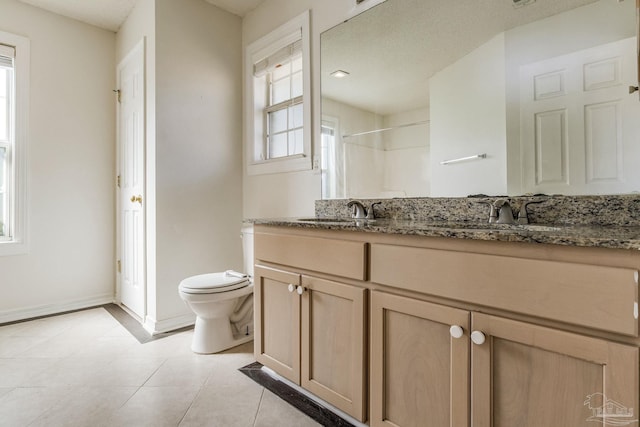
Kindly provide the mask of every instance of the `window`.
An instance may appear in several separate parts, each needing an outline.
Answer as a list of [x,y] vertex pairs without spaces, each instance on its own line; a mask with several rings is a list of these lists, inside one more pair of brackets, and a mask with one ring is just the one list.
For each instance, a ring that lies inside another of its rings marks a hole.
[[27,126],[26,115],[28,109],[29,43],[28,39],[0,31],[0,255],[10,255],[26,252],[26,176],[25,163]]
[[247,134],[247,169],[249,174],[274,173],[310,169],[311,165],[310,99],[309,54],[309,14],[306,12],[247,47],[246,55],[248,92],[250,97],[248,104],[253,110],[247,125],[250,130]]
[[344,198],[344,155],[339,136],[339,122],[337,118],[323,116],[321,130],[321,152],[322,198],[327,199]]
[[14,66],[15,48],[0,44],[0,241],[6,241],[10,239],[12,235],[12,195],[10,190],[12,187],[12,156],[14,125],[13,127],[14,95]]

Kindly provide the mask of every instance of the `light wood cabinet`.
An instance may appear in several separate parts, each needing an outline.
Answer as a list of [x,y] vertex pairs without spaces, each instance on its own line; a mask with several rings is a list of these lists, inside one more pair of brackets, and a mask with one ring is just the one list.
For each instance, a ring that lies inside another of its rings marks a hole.
[[302,284],[304,291],[301,297],[301,357],[301,386],[357,419],[364,422],[367,418],[366,391],[366,293],[366,289],[331,281],[303,275]]
[[[598,406],[610,401],[619,412],[627,407],[629,418],[618,412],[619,420],[634,421],[633,412],[638,406],[639,348],[481,313],[474,313],[445,306],[375,291],[371,295],[371,425],[405,427],[426,425],[447,427],[550,426],[591,426]],[[462,327],[463,335],[457,338],[450,335],[450,325]]]
[[[469,343],[468,336],[470,317],[467,311],[385,293],[372,291],[371,296],[371,313],[370,317],[371,337],[371,381],[370,388],[371,416],[370,423],[372,427],[385,426],[415,427],[430,426],[469,426]],[[452,337],[450,329],[453,325],[460,327],[463,335],[457,338]]]
[[471,348],[472,382],[472,423],[473,427],[506,426],[532,427],[539,426],[593,426],[596,420],[602,424],[603,418],[598,416],[598,408],[606,410],[608,401],[616,425],[635,425],[639,400],[639,369],[638,348],[609,341],[557,330],[479,313],[472,313],[472,329],[483,333],[487,340],[480,345],[473,344]]
[[255,352],[257,361],[304,388],[358,420],[365,421],[367,417],[366,391],[366,289],[278,269],[256,266],[254,279],[256,304]]
[[256,360],[286,378],[298,384],[300,383],[300,297],[295,291],[296,287],[300,285],[301,275],[281,270],[256,266],[254,276],[254,312],[255,320],[254,345]]
[[488,427],[581,426],[606,425],[602,417],[612,410],[617,420],[632,425],[640,408],[640,368],[638,318],[638,274],[640,254],[632,251],[427,238],[319,230],[301,230],[264,226],[256,230],[255,319],[255,353],[258,361],[360,421],[368,419],[371,426]]

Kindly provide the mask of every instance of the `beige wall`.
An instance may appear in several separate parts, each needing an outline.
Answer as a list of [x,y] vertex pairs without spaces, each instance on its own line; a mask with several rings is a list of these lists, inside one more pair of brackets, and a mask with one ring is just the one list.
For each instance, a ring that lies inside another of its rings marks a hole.
[[[331,0],[268,0],[246,15],[242,23],[243,35],[243,48],[306,10],[311,10],[311,43],[312,47],[311,58],[312,65],[313,127],[314,142],[319,144],[320,122],[320,83],[319,60],[320,34],[357,13],[377,4],[380,0],[369,0],[358,6],[355,5],[355,1]],[[243,214],[245,218],[292,216],[308,216],[314,214],[314,201],[321,198],[321,180],[319,171],[312,170],[300,172],[250,176],[245,173],[243,183]],[[245,109],[245,124],[250,116]],[[320,151],[314,148],[314,156]]]
[[156,204],[157,273],[156,285],[157,299],[157,322],[169,324],[182,316],[192,316],[179,297],[177,290],[180,280],[191,275],[233,269],[242,270],[242,255],[240,233],[242,223],[241,118],[241,78],[242,72],[241,19],[201,0],[156,0]]
[[242,224],[241,119],[241,19],[201,0],[140,0],[117,35],[117,55],[120,61],[144,36],[146,45],[146,133],[146,149],[147,293],[147,317],[144,324],[149,330],[164,331],[190,323],[195,318],[178,296],[178,283],[184,278],[192,275],[229,269],[242,270],[240,230]]
[[156,279],[156,189],[155,184],[156,166],[156,92],[155,88],[156,74],[156,45],[155,0],[138,0],[136,5],[123,24],[116,35],[116,56],[118,65],[136,45],[143,40],[145,47],[145,82],[146,86],[145,123],[145,173],[146,177],[145,200],[145,214],[146,226],[149,231],[146,235],[146,302],[146,315],[153,320],[157,317]]
[[0,322],[111,301],[114,289],[114,200],[115,106],[112,90],[115,86],[115,34],[11,0],[0,0],[0,30],[30,38],[31,58],[28,164],[28,231],[30,246],[28,254],[0,257]]

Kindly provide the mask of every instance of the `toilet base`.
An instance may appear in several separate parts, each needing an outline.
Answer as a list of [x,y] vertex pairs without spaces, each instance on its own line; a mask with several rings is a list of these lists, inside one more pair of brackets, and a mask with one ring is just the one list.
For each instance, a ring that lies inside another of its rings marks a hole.
[[208,319],[197,317],[196,320],[191,349],[194,353],[205,354],[217,353],[247,342],[253,340],[253,334],[234,336],[232,333],[231,326],[227,317]]

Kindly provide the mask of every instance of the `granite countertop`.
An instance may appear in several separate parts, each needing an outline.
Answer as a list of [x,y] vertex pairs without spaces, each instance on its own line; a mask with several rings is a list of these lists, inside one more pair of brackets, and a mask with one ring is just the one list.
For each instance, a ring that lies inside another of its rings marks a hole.
[[329,218],[290,218],[256,219],[248,221],[258,225],[284,226],[300,228],[365,232],[465,239],[512,242],[537,243],[573,246],[640,250],[640,226],[605,225],[546,225],[542,224],[514,225],[471,222],[423,221],[395,219],[357,220]]

